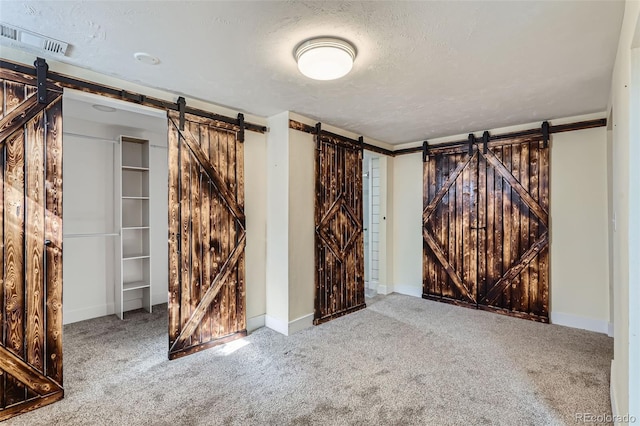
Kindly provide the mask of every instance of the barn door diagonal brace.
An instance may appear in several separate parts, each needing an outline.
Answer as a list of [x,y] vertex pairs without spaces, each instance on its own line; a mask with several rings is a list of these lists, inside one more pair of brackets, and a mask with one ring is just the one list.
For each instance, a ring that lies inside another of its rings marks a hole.
[[429,161],[429,146],[428,141],[425,140],[423,143],[422,148],[422,157],[423,163]]
[[543,146],[543,148],[548,148],[550,130],[550,126],[548,121],[546,121],[542,123]]
[[38,103],[43,104],[47,104],[47,81],[48,65],[45,59],[38,57],[34,63],[36,69],[37,85],[37,95]]
[[177,103],[179,114],[179,130],[182,131],[184,130],[185,121],[185,117],[186,101],[184,97],[179,97],[177,101]]
[[237,116],[239,129],[237,138],[239,142],[244,143],[245,139],[245,129],[244,116],[242,113],[238,113],[238,118]]

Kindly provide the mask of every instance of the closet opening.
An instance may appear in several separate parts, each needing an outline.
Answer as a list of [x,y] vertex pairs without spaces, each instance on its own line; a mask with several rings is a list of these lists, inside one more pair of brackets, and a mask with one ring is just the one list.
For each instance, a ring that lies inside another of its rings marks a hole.
[[166,304],[168,300],[168,249],[167,244],[168,176],[167,123],[166,111],[133,104],[83,92],[68,89],[64,91],[63,162],[64,197],[63,202],[63,284],[63,312],[64,324],[115,314],[122,320],[130,312],[141,309],[151,312],[154,305]]

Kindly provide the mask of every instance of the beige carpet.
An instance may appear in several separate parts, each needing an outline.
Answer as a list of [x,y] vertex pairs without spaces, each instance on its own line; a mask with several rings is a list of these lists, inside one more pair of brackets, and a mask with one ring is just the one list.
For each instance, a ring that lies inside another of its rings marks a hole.
[[369,301],[369,308],[287,337],[263,327],[243,340],[174,361],[167,361],[166,311],[160,306],[153,314],[135,313],[122,322],[113,316],[65,326],[64,354],[66,399],[58,403],[7,421],[7,425],[294,425],[441,425],[478,424],[531,425],[576,424],[576,412],[609,413],[609,372],[613,340],[603,335],[557,326],[551,326],[394,294]]

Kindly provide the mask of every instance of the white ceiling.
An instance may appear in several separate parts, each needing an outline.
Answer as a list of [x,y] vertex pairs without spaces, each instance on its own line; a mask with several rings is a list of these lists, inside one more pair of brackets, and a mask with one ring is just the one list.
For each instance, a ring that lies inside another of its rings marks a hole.
[[[358,2],[290,1],[232,2],[72,1],[56,2],[38,1],[16,2],[3,0],[0,4],[1,20],[72,44],[65,62],[265,117],[287,110],[393,144],[510,125],[602,111],[606,108],[624,6],[623,1],[451,2]],[[359,52],[352,72],[346,78],[330,82],[311,81],[299,74],[291,52],[305,38],[330,34],[354,42]],[[162,63],[153,67],[134,61],[132,54],[141,50],[159,57]]]

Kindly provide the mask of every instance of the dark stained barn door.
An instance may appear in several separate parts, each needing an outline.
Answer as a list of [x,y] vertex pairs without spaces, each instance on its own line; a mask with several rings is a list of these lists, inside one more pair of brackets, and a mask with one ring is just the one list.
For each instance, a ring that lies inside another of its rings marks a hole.
[[434,149],[424,164],[423,259],[423,297],[465,305],[545,322],[548,318],[549,256],[548,214],[549,210],[549,149],[541,140],[541,136],[489,142],[486,150],[480,145],[474,145],[472,154],[466,147]]
[[314,319],[314,324],[318,324],[365,307],[364,274],[364,250],[362,190],[362,145],[349,143],[323,132],[316,135],[316,189],[315,218],[316,230],[315,237],[316,285]]
[[175,359],[246,335],[245,302],[245,226],[244,206],[243,146],[237,139],[234,129],[223,127],[216,121],[186,114],[184,129],[180,130],[179,115],[169,112],[169,359]]
[[0,414],[0,421],[59,400],[63,397],[62,375],[62,92],[53,87],[38,100],[34,78],[0,69],[0,181],[2,188],[0,192],[0,242]]

